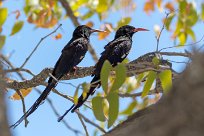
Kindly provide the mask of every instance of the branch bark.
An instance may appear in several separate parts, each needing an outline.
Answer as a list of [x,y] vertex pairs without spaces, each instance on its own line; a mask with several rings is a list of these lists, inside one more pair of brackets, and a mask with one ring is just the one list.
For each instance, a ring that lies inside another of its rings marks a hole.
[[1,136],[11,136],[11,134],[9,129],[8,120],[7,122],[6,104],[4,100],[5,90],[5,82],[3,81],[4,77],[3,68],[2,70],[2,66],[0,63],[0,130]]
[[[160,66],[159,68],[152,63],[152,60],[156,53],[154,52],[151,53],[148,53],[134,60],[127,64],[126,63],[127,71],[127,75],[128,77],[148,71],[150,71],[150,70],[159,72],[168,69],[172,69],[168,66],[169,64],[164,61],[161,68]],[[7,87],[11,89],[24,89],[32,87],[35,87],[40,85],[44,85],[45,80],[49,77],[49,73],[52,73],[52,68],[45,68],[38,74],[31,79],[29,80],[25,80],[20,82],[15,80],[7,83]],[[62,79],[63,80],[67,80],[81,78],[91,75],[94,69],[93,65],[89,67],[79,67],[76,73],[73,71],[69,73],[69,76],[65,75]],[[178,74],[177,73],[173,71],[173,76],[174,78],[178,76]],[[113,71],[112,73],[114,74]],[[169,52],[168,54],[170,54]],[[164,67],[165,66],[167,67]]]

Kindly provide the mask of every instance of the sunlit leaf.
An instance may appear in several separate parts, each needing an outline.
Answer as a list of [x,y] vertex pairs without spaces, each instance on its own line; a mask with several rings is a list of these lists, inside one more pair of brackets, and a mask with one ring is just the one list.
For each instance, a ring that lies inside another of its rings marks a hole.
[[137,103],[137,101],[135,99],[134,101],[130,103],[128,107],[123,111],[119,114],[130,115],[131,115],[136,107]]
[[194,31],[190,28],[189,27],[186,31],[188,35],[190,35],[193,41],[196,41],[196,37]]
[[172,86],[172,74],[171,70],[166,70],[162,71],[160,74],[159,72],[159,76],[161,83],[162,87],[165,92],[169,91],[169,90]]
[[108,94],[107,99],[109,103],[109,109],[108,116],[109,114],[108,124],[108,128],[110,128],[114,123],[118,116],[119,110],[119,98],[118,93],[114,92],[116,93],[109,93],[109,96]]
[[75,106],[78,102],[78,92],[81,85],[82,84],[79,84],[76,89],[73,97],[74,101]]
[[93,27],[93,25],[94,25],[92,21],[90,21],[85,24],[85,25],[89,27]]
[[15,21],[14,27],[13,25],[12,31],[10,35],[11,36],[17,33],[22,29],[24,22],[22,21],[17,21],[16,23]]
[[108,1],[106,0],[98,0],[99,2],[97,7],[96,10],[98,13],[102,13],[106,11],[107,11],[108,7]]
[[152,60],[153,64],[155,65],[159,65],[160,61],[158,57],[157,59],[156,55]]
[[204,3],[202,3],[201,8],[201,19],[204,20]]
[[93,112],[97,120],[104,122],[106,119],[104,115],[103,108],[103,98],[98,96],[96,98],[95,96],[92,100],[92,104]]
[[0,27],[3,25],[6,20],[6,19],[8,15],[8,9],[6,8],[0,8]]
[[117,24],[116,30],[117,29],[122,26],[126,25],[130,23],[132,18],[130,17],[124,17],[126,18],[122,18]]
[[187,35],[184,33],[180,33],[178,36],[180,43],[180,45],[184,45],[185,44],[187,39]]
[[169,17],[164,20],[166,29],[169,30],[170,30],[170,25],[172,21],[175,16],[175,14],[170,14]]
[[107,60],[106,60],[103,65],[102,69],[101,70],[100,76],[101,82],[102,87],[105,93],[107,93],[108,87],[108,77],[112,68],[112,67],[109,61]]
[[156,72],[152,71],[151,70],[147,76],[147,79],[144,86],[142,93],[142,97],[143,97],[147,96],[153,83],[156,78],[157,75]]
[[[32,88],[28,88],[26,89],[21,89],[19,90],[23,97],[26,97],[32,90]],[[16,91],[12,96],[9,97],[10,99],[15,100],[20,100],[21,98]]]
[[85,14],[82,16],[81,17],[82,20],[84,20],[88,19],[93,16],[95,12],[91,10],[89,11]]
[[1,50],[4,45],[6,40],[6,36],[4,35],[0,35],[0,48]]
[[119,89],[125,81],[126,77],[126,69],[125,65],[120,63],[121,64],[119,64],[115,67],[116,75],[115,79],[110,91],[114,91]]

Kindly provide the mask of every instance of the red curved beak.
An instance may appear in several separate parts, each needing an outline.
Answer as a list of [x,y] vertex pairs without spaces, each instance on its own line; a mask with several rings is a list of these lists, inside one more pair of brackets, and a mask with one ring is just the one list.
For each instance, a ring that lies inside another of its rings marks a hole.
[[148,29],[140,28],[136,28],[132,31],[136,32],[141,31],[150,31]]
[[95,29],[91,29],[91,33],[96,32],[106,32],[106,31]]

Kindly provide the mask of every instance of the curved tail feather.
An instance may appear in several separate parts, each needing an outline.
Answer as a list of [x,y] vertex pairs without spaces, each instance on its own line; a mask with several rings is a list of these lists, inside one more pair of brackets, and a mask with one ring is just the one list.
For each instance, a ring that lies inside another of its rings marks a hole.
[[85,98],[84,99],[82,94],[78,99],[78,103],[75,105],[73,104],[62,116],[58,118],[58,122],[60,122],[66,115],[70,110],[72,113],[82,105],[83,105],[83,103],[87,100],[89,96],[94,94],[96,88],[98,88],[101,84],[100,80],[100,76],[94,76],[94,77],[91,82],[91,86],[88,93],[87,94]]
[[23,120],[29,116],[38,108],[40,104],[44,101],[51,90],[51,89],[55,87],[56,83],[57,82],[51,82],[45,89],[41,95],[40,96],[30,108],[16,123],[10,126],[10,128],[14,128],[18,126]]

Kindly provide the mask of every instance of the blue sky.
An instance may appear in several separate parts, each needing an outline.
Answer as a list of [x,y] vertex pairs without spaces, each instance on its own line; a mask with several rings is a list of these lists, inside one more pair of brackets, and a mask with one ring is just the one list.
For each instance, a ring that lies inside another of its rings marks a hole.
[[[30,53],[42,37],[49,33],[55,29],[41,29],[43,28],[34,29],[34,25],[25,22],[23,29],[17,34],[11,37],[9,35],[15,20],[15,16],[10,14],[3,28],[3,34],[6,34],[8,37],[3,52],[8,55],[12,53],[10,60],[16,67],[20,67]],[[136,27],[143,27],[149,29],[149,32],[136,33],[133,38],[133,46],[128,58],[132,60],[148,52],[155,51],[156,47],[156,41],[153,28],[155,24],[162,26],[161,19],[165,17],[165,13],[155,12],[150,15],[146,15],[143,11],[143,2],[137,2],[137,7],[135,11],[129,15],[133,18],[130,24]],[[30,122],[27,128],[24,127],[24,122],[20,124],[17,128],[11,131],[17,136],[41,136],[46,135],[53,136],[57,135],[64,136],[71,136],[75,134],[66,128],[63,123],[58,123],[55,115],[47,102],[46,102],[38,108],[28,119]],[[69,19],[61,20],[63,31],[59,29],[57,32],[62,33],[63,37],[59,40],[53,40],[52,35],[43,41],[37,51],[33,55],[32,57],[25,66],[25,68],[30,69],[34,74],[38,74],[43,69],[47,67],[53,67],[61,53],[62,49],[71,38],[74,27],[72,23]],[[12,124],[22,116],[22,108],[21,101],[13,101],[6,98],[6,100],[9,106],[8,112],[9,116],[9,123]],[[51,92],[49,98],[53,101],[54,105],[61,114],[73,104]],[[109,15],[109,17],[101,23],[96,15],[91,18],[94,23],[94,28],[99,28],[103,22],[111,22],[116,24],[119,19],[123,17],[121,12],[114,12]],[[80,130],[84,133],[83,128],[76,114],[69,113],[65,118],[69,125],[76,129]],[[15,10],[19,10],[23,12],[23,5],[24,1],[20,0],[12,1],[7,0],[4,3],[3,7],[8,7],[10,13]],[[106,40],[99,41],[96,35],[92,35],[91,38],[91,42],[96,51],[98,56],[99,56],[107,42]],[[171,34],[164,30],[160,40],[160,48],[174,45],[173,42],[170,38]],[[75,90],[72,86],[63,84],[58,84],[57,88],[59,91],[72,96]],[[25,99],[27,110],[39,96],[35,91],[32,91]],[[94,65],[92,58],[88,52],[85,58],[78,66],[87,66]],[[90,77],[68,81],[66,82],[77,85],[85,81],[88,82],[92,79]],[[202,32],[200,28],[203,24],[199,23],[194,29],[196,32],[198,41],[202,36]],[[82,112],[90,119],[96,122],[92,112],[87,109],[84,113],[82,108]],[[173,66],[177,71],[181,71],[185,64],[174,64]],[[86,123],[91,136],[93,133],[94,127]],[[167,51],[176,51],[180,52],[184,51],[184,48],[174,48]],[[125,104],[122,102],[126,102],[129,100],[127,99],[121,101],[120,111],[125,108]],[[181,61],[185,58],[169,58],[177,61]],[[19,20],[23,20],[26,21],[26,17],[22,14]],[[19,80],[18,76],[12,76],[11,79]],[[112,33],[107,39],[113,39],[114,33]],[[8,97],[14,93],[12,89],[7,95]],[[42,91],[46,87],[40,86],[38,88]],[[25,77],[30,80],[31,76],[28,75]],[[84,24],[89,21],[79,23]],[[193,41],[189,40],[189,44]]]

